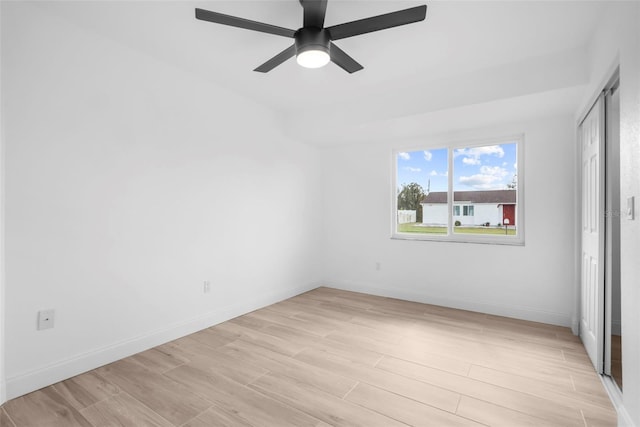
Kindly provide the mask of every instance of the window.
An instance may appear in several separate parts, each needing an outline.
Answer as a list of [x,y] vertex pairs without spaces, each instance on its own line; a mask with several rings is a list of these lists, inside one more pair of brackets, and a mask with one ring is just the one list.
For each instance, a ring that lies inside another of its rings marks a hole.
[[524,244],[523,221],[523,137],[512,137],[473,143],[452,143],[442,147],[425,147],[420,149],[397,151],[393,152],[394,162],[393,238],[406,239],[456,241],[485,243]]

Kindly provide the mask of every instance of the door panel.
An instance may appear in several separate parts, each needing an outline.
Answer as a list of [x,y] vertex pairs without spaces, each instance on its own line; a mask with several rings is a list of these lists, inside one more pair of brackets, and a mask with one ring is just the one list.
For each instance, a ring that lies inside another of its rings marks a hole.
[[604,102],[601,96],[580,126],[580,137],[582,161],[582,254],[580,336],[597,372],[603,372],[604,304],[604,256],[603,252],[604,248],[603,224],[604,220],[603,204],[604,176]]
[[509,224],[512,226],[516,226],[515,205],[503,205],[503,218],[509,219]]

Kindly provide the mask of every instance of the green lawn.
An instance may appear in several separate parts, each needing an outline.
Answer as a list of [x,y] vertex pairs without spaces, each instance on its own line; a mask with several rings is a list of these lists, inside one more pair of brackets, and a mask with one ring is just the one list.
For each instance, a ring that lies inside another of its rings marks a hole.
[[[406,224],[398,224],[398,233],[412,233],[435,234],[447,234],[447,227],[430,226],[424,226],[418,223],[408,223]],[[504,227],[499,228],[495,227],[454,227],[454,232],[462,234],[502,235],[505,235],[505,231]],[[514,228],[510,227],[506,234],[509,235],[515,235],[516,231]]]
[[398,232],[403,233],[414,233],[437,234],[447,234],[447,228],[445,227],[427,226],[423,226],[418,223],[406,223],[404,224],[398,224]]

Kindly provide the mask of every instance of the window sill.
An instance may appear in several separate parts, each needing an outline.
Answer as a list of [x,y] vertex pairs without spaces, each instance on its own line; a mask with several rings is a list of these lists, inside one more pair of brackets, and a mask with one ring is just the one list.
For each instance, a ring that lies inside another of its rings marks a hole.
[[391,237],[392,240],[418,241],[435,242],[467,243],[476,244],[504,245],[511,246],[525,246],[524,236],[508,236],[504,237],[494,236],[479,236],[461,235],[457,234],[453,235],[449,234],[448,235],[428,236],[410,233],[393,233]]

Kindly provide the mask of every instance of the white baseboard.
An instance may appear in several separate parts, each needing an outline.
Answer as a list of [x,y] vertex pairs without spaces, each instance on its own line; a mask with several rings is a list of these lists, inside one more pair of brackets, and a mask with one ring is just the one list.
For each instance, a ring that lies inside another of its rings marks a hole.
[[12,399],[118,360],[187,335],[247,313],[292,297],[316,288],[321,285],[314,283],[284,291],[254,295],[246,300],[234,305],[218,309],[210,312],[134,338],[116,343],[70,358],[56,362],[41,368],[11,377],[6,378],[6,400]]
[[571,325],[571,329],[572,333],[576,336],[579,336],[580,331],[579,327],[579,323],[577,319],[573,318],[572,317]]
[[423,293],[401,289],[389,289],[363,283],[340,281],[325,281],[325,286],[338,289],[363,293],[441,306],[519,319],[568,327],[573,327],[572,322],[571,314],[545,311],[533,309],[528,307],[508,306],[478,302],[478,301],[437,297]]
[[6,396],[7,396],[6,391],[6,381],[3,379],[5,378],[0,378],[0,405],[4,404],[5,403],[7,399]]
[[616,406],[616,410],[618,415],[618,427],[636,427],[631,417],[627,411],[624,405]]
[[618,415],[618,427],[636,427],[631,417],[624,406],[622,394],[612,378],[601,374],[600,378],[604,387],[607,392]]

